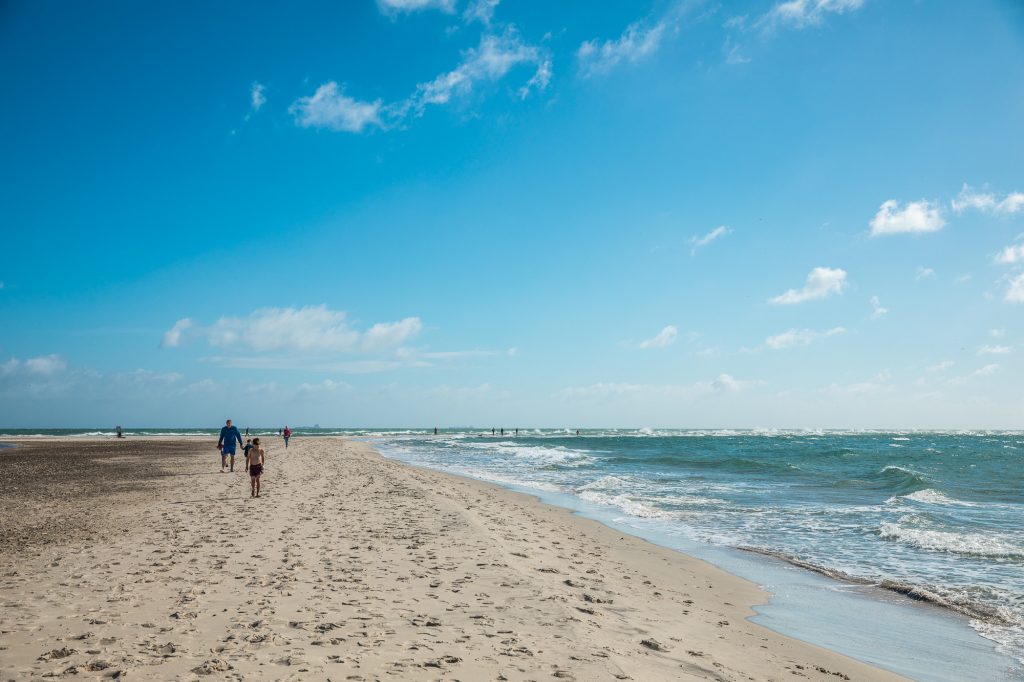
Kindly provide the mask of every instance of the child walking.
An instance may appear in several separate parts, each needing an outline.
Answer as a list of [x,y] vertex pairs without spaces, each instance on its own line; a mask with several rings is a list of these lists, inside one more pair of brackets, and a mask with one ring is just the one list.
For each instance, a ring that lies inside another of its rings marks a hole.
[[259,437],[252,440],[252,446],[249,450],[246,458],[251,481],[251,497],[259,497],[261,480],[265,461],[265,451],[261,446]]

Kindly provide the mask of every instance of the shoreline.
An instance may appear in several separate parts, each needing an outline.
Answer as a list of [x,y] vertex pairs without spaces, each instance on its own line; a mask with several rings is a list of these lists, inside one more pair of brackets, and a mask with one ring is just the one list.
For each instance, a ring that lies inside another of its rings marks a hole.
[[[14,552],[0,561],[4,610],[0,623],[4,677],[99,668],[161,676],[203,672],[276,677],[354,673],[360,678],[523,679],[553,676],[566,679],[775,679],[794,675],[814,679],[895,680],[899,676],[805,642],[789,638],[747,620],[768,595],[752,583],[701,561],[496,485],[399,463],[356,441],[323,438],[294,441],[289,451],[271,444],[265,500],[243,498],[240,473],[217,475],[204,439],[190,439],[173,464],[175,476],[157,476],[117,523],[129,525],[118,535]],[[243,520],[255,503],[274,512],[255,534]],[[346,473],[330,484],[322,476],[335,468]],[[58,504],[81,510],[82,500],[64,499]]]
[[[753,606],[752,621],[782,635],[830,650],[880,668],[916,679],[958,681],[983,672],[987,680],[1024,680],[1024,673],[1018,660],[999,649],[998,642],[982,635],[971,624],[977,620],[999,626],[1009,624],[1003,617],[980,604],[951,602],[915,586],[892,582],[879,584],[832,571],[778,552],[743,546],[716,545],[696,540],[684,540],[642,527],[646,519],[625,516],[620,512],[557,490],[522,482],[477,477],[389,455],[384,456],[411,466],[493,485],[540,501],[687,557],[705,562],[717,569],[760,587],[766,598]],[[802,622],[809,611],[828,612],[826,602],[835,601],[831,615],[840,620],[829,622],[827,616],[812,626]],[[839,635],[828,632],[850,618],[860,621],[860,629],[854,625]],[[875,632],[877,623],[883,623],[893,636],[888,640]],[[909,641],[921,647],[908,661],[904,654]],[[374,438],[359,439],[374,445]],[[928,637],[916,636],[920,631],[929,633]],[[776,586],[787,594],[777,594]]]

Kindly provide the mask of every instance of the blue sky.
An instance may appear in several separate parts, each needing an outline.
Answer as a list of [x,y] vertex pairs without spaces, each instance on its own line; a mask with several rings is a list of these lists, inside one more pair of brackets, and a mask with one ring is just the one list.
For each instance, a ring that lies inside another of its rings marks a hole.
[[450,0],[370,0],[257,6],[252,3],[5,3],[0,15],[0,186],[0,426],[206,425],[230,415],[243,424],[552,426],[1021,428],[1024,424],[1021,363],[1024,342],[1024,5],[1010,1],[765,0],[756,2],[538,3]]

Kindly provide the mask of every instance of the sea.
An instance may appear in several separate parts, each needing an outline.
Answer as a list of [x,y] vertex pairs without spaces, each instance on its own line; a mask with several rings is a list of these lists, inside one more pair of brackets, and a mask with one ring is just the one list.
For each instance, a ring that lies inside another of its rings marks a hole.
[[[786,431],[611,429],[506,429],[504,433],[477,429],[339,429],[299,429],[295,437],[343,435],[367,441],[385,455],[411,464],[479,479],[534,495],[643,538],[695,555],[761,584],[773,595],[753,619],[767,626],[921,680],[1024,679],[1024,433],[997,431]],[[215,435],[216,429],[127,430],[127,435]],[[112,435],[110,431],[9,430],[1,435]],[[252,431],[276,434],[277,428]]]

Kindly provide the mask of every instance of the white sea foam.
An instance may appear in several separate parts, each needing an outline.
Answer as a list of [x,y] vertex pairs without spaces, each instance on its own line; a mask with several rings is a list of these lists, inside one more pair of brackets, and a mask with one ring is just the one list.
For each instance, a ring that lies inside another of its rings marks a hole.
[[476,443],[470,442],[460,444],[461,446],[492,451],[499,454],[529,460],[547,463],[570,465],[581,465],[593,460],[588,451],[572,449],[561,446],[554,447],[523,445],[513,442],[505,441]]
[[612,475],[607,475],[576,488],[579,492],[598,490],[606,490],[610,488],[620,488],[629,485],[630,481],[621,477]]
[[447,470],[458,474],[502,485],[533,489],[550,492],[563,492],[562,488],[555,484],[503,475],[488,471],[476,469],[447,468]]
[[661,519],[674,517],[673,513],[634,499],[624,494],[615,495],[598,491],[586,490],[579,494],[580,498],[587,501],[620,509],[630,515],[640,518]]
[[929,504],[973,507],[978,506],[976,503],[958,500],[950,497],[939,491],[930,488],[917,491],[906,495],[889,498],[888,502],[897,502],[903,500],[912,500],[918,502]]
[[942,531],[910,528],[897,523],[886,522],[881,524],[878,531],[880,537],[906,544],[929,551],[946,552],[971,556],[1011,559],[1024,559],[1024,547],[1018,546],[997,538],[975,533],[957,533]]

